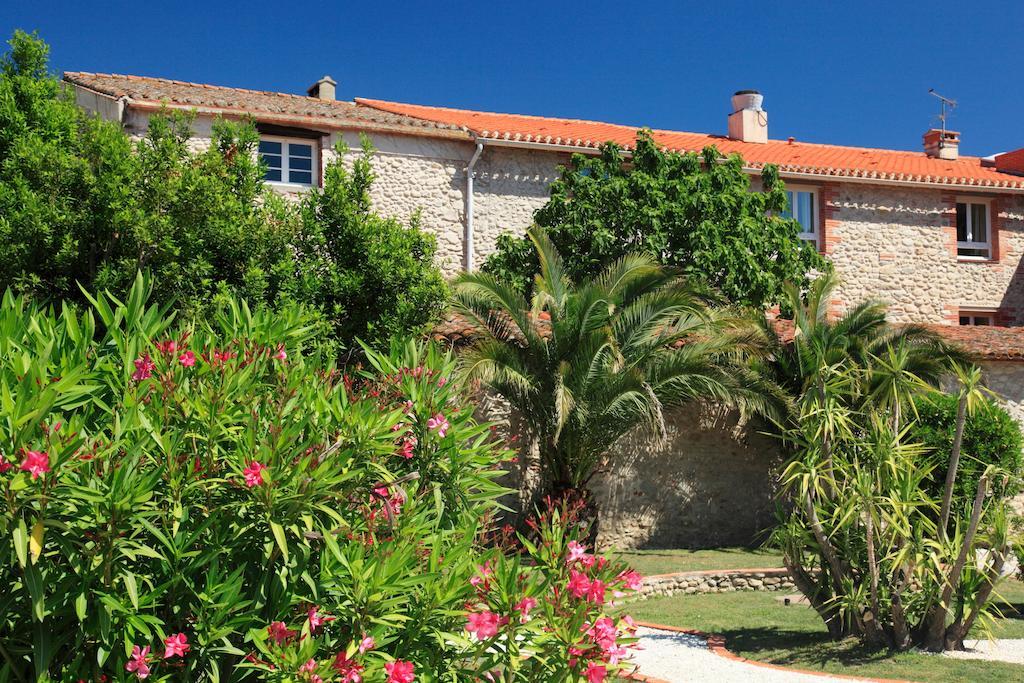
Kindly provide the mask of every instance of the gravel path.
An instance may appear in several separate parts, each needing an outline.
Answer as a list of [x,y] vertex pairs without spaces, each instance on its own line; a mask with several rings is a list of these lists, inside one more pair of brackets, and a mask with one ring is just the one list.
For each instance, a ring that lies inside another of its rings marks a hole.
[[1024,664],[1024,639],[998,639],[994,641],[984,640],[968,641],[964,643],[968,650],[964,652],[944,652],[944,656],[963,659],[976,659],[1007,662],[1017,664]]
[[721,683],[837,683],[839,679],[824,675],[817,675],[788,672],[727,659],[712,652],[702,637],[641,627],[637,632],[641,649],[634,654],[633,660],[639,667],[640,673],[675,683],[702,681]]

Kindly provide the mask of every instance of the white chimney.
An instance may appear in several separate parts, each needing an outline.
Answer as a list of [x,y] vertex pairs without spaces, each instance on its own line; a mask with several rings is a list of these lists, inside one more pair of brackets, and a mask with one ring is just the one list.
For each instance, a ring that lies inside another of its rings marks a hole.
[[768,139],[768,114],[762,109],[763,95],[755,90],[742,90],[735,93],[731,98],[733,111],[728,118],[728,138],[753,143],[766,143]]
[[926,156],[948,160],[958,160],[958,149],[960,138],[960,132],[938,129],[931,129],[923,135],[924,149]]
[[336,99],[336,87],[337,83],[329,75],[325,75],[311,86],[307,91],[309,96],[323,100],[332,101]]

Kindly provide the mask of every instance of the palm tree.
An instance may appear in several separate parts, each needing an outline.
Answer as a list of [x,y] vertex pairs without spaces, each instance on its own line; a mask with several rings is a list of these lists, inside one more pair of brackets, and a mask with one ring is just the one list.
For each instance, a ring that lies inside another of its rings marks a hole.
[[529,299],[489,273],[464,273],[453,285],[454,304],[483,334],[461,357],[465,381],[480,382],[506,399],[524,417],[539,455],[542,494],[580,496],[593,520],[591,534],[596,534],[596,509],[588,486],[614,442],[637,426],[665,434],[665,409],[700,398],[732,405],[748,411],[779,411],[780,394],[743,362],[743,356],[765,345],[758,328],[724,309],[710,306],[711,298],[647,255],[627,255],[590,280],[575,284],[566,276],[561,259],[543,231],[534,228],[529,234],[539,255],[540,271]]

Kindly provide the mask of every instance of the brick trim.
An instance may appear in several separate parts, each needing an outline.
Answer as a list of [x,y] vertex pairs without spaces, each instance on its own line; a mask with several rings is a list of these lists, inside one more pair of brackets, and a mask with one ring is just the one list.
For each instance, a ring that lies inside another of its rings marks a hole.
[[842,241],[837,230],[840,224],[839,217],[839,183],[825,183],[820,186],[820,241],[819,246],[821,254],[828,256],[834,252],[836,245]]

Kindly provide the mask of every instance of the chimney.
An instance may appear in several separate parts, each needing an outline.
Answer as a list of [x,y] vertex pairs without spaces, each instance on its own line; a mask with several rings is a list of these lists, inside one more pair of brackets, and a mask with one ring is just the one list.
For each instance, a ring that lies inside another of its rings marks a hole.
[[763,97],[757,90],[742,90],[735,93],[731,98],[733,111],[728,118],[728,135],[730,139],[754,143],[766,143],[768,139],[768,114],[762,109]]
[[329,75],[325,75],[311,86],[307,91],[309,96],[323,100],[332,101],[336,100],[336,87],[337,83]]
[[930,129],[923,135],[924,150],[927,156],[947,160],[958,160],[958,149],[960,138],[959,132],[939,129]]
[[996,155],[993,161],[995,167],[1002,172],[1024,175],[1024,148]]

